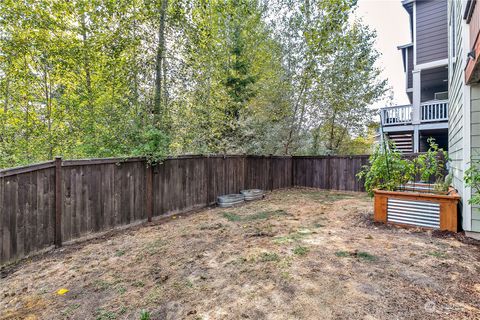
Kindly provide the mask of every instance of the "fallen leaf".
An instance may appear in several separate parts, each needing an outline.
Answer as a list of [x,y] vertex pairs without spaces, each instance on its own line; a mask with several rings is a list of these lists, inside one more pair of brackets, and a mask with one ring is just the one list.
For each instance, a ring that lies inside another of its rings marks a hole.
[[64,288],[62,288],[56,291],[58,292],[55,292],[59,295],[63,295],[67,293],[68,291],[69,293],[69,290]]

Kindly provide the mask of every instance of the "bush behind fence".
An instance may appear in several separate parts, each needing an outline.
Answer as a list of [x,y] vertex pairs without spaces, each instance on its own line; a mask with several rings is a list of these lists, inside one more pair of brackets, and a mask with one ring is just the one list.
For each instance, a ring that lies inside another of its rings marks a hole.
[[71,160],[58,159],[40,164],[0,171],[0,265],[39,251],[100,232],[145,221],[158,217],[204,207],[214,204],[218,195],[238,192],[243,189],[257,188],[270,190],[293,187],[312,187],[337,190],[364,191],[363,184],[356,179],[356,175],[368,161],[368,156],[335,157],[325,156],[305,157],[241,156],[185,156],[169,158],[155,167],[148,167],[144,158]]

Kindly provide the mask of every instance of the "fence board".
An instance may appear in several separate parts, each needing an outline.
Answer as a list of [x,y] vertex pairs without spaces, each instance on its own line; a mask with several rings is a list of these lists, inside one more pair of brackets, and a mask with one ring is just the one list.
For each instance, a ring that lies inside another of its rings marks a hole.
[[54,169],[50,166],[46,167],[40,167],[36,166],[34,171],[29,171],[23,170],[11,175],[4,175],[0,180],[0,262],[11,261],[25,256],[31,253],[53,245],[54,225],[54,191],[55,187],[54,182]]

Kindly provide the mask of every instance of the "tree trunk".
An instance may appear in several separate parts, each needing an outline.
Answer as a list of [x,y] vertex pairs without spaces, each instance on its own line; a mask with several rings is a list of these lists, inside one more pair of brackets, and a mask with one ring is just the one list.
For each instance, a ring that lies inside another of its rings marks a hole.
[[88,45],[88,40],[86,26],[85,17],[85,13],[82,13],[81,18],[81,32],[83,47],[83,58],[85,74],[85,78],[87,94],[87,98],[88,108],[93,112],[92,90],[91,77],[91,72],[90,63],[88,55],[89,48]]
[[5,115],[8,111],[9,107],[9,93],[10,95],[9,87],[10,83],[9,78],[7,73],[5,81],[5,91],[4,108],[3,107]]
[[162,112],[163,114],[162,105],[162,90],[164,77],[163,73],[164,69],[165,49],[165,25],[166,11],[168,3],[168,0],[162,0],[160,12],[160,22],[158,32],[158,45],[156,57],[156,66],[155,89],[153,111],[155,118],[156,125],[160,125],[162,120]]
[[51,89],[51,85],[50,80],[48,74],[48,68],[45,64],[44,69],[44,88],[45,100],[47,112],[46,117],[48,133],[48,159],[52,159],[53,157],[53,153],[52,130],[52,112]]
[[336,111],[334,108],[334,114],[333,112],[332,119],[330,125],[331,125],[329,137],[328,143],[327,145],[329,150],[332,151],[333,151],[335,125],[336,117]]

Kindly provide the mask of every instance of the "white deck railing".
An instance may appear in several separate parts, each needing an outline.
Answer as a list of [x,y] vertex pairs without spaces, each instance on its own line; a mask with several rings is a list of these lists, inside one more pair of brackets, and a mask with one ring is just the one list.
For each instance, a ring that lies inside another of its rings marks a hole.
[[[425,102],[420,105],[420,112],[416,113],[420,117],[419,122],[422,123],[448,121],[448,100],[433,100]],[[384,126],[411,124],[414,116],[413,107],[412,105],[406,105],[402,106],[398,106],[382,108],[380,111],[382,124]]]
[[407,124],[412,122],[412,105],[406,105],[404,106],[398,106],[385,108],[381,109],[382,117],[382,125],[388,125]]
[[448,101],[444,100],[439,100],[435,101],[429,101],[421,104],[421,110],[420,114],[421,118],[421,122],[425,122],[448,121]]

